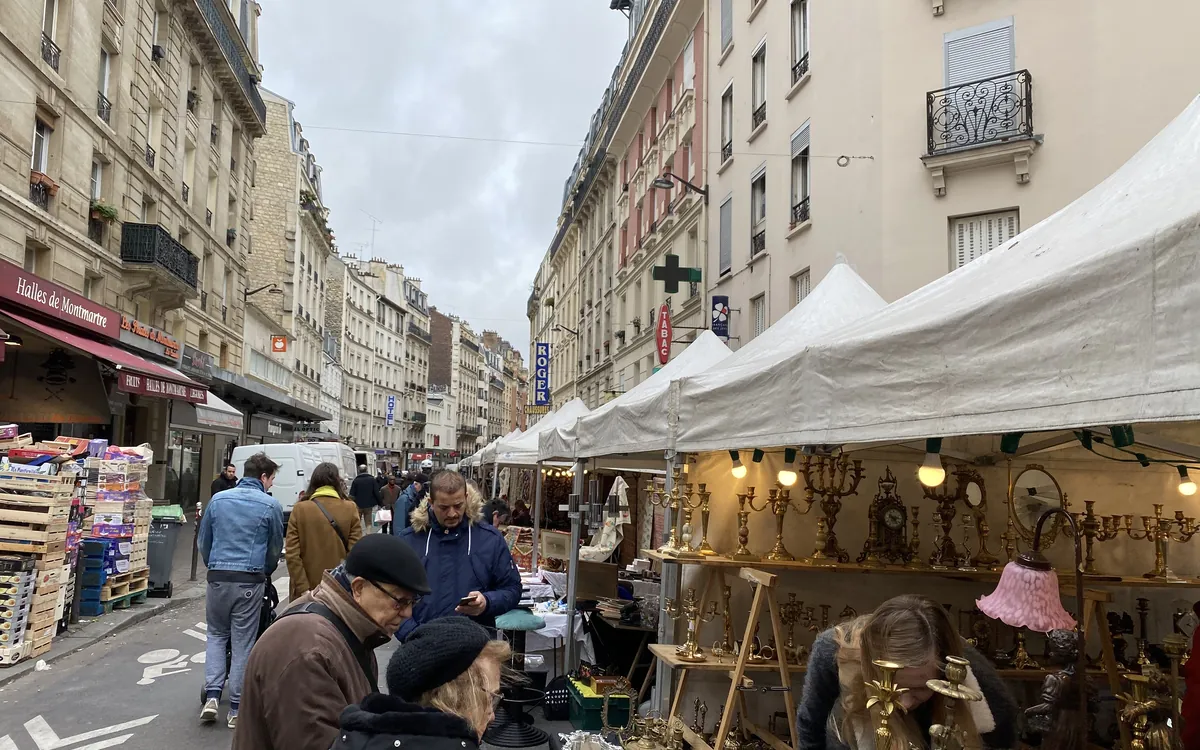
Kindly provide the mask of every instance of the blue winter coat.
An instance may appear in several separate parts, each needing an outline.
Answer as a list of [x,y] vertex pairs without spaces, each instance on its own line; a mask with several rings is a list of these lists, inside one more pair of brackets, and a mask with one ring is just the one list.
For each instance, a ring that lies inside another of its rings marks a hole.
[[401,492],[393,508],[393,515],[392,534],[399,536],[410,524],[410,513],[415,510],[427,493],[426,487],[422,487],[420,493],[415,492],[415,483],[410,485]]
[[442,529],[431,511],[428,530],[417,532],[410,526],[398,535],[422,557],[432,593],[424,597],[414,609],[412,618],[404,623],[396,636],[402,640],[420,624],[442,617],[452,615],[460,600],[472,591],[480,591],[488,600],[487,610],[480,616],[472,619],[484,626],[494,628],[496,617],[515,608],[520,599],[522,588],[520,576],[504,538],[498,530],[484,522],[469,525],[464,522],[454,529]]

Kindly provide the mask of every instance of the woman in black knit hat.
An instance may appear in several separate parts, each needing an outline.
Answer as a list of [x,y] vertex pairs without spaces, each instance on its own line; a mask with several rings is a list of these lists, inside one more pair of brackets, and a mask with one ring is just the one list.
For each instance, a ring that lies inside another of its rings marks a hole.
[[364,699],[361,704],[347,707],[340,719],[341,736],[335,747],[353,750],[383,746],[470,750],[477,748],[484,732],[494,717],[494,710],[500,698],[501,668],[511,655],[508,643],[491,638],[483,627],[465,617],[456,616],[434,620],[416,629],[392,656],[387,669],[388,694],[375,693]]

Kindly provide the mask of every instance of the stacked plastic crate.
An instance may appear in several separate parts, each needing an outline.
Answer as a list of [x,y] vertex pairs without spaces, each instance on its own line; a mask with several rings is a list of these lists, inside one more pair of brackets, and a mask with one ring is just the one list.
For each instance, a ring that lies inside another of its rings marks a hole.
[[89,458],[85,463],[88,474],[85,499],[91,517],[82,523],[86,531],[82,547],[85,559],[80,608],[80,615],[97,616],[144,601],[148,582],[147,553],[152,502],[144,493],[151,459],[130,456]]

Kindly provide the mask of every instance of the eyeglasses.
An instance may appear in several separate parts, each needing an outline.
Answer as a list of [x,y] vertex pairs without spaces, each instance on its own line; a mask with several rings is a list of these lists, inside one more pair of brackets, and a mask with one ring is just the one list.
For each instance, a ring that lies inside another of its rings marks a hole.
[[493,710],[497,708],[503,700],[504,696],[499,690],[495,691],[489,691],[481,689],[481,691],[486,693],[490,697]]
[[402,611],[406,608],[411,607],[415,607],[422,600],[422,596],[416,595],[406,598],[399,598],[391,594],[381,586],[375,582],[368,579],[368,582],[393,601],[394,606],[398,611]]

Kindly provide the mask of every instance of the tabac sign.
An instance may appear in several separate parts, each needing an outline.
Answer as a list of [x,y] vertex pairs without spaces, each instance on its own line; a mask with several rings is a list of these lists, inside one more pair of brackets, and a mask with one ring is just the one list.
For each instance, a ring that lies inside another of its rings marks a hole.
[[671,350],[673,331],[669,306],[664,303],[659,310],[656,328],[656,346],[659,364],[664,365],[669,361]]

